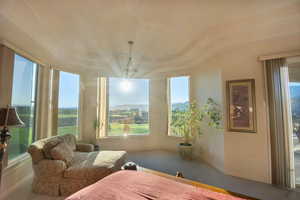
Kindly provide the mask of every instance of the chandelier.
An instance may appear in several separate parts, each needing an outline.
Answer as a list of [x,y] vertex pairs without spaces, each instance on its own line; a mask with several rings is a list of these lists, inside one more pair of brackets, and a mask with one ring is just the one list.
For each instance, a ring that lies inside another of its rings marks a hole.
[[129,48],[128,59],[127,63],[124,68],[123,71],[122,69],[124,75],[122,75],[126,78],[129,78],[130,74],[131,76],[135,74],[138,70],[133,68],[133,64],[132,51],[134,43],[133,41],[128,41]]

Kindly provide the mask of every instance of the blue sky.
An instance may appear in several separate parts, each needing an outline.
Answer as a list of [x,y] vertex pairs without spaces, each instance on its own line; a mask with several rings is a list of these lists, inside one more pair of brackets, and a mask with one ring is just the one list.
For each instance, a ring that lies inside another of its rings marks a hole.
[[32,62],[16,54],[15,56],[14,63],[13,85],[12,105],[31,105],[31,102],[34,90],[33,89],[33,84],[34,74],[36,69],[36,65]]
[[[27,106],[31,105],[31,100],[35,100],[31,97],[33,97],[34,88],[35,86],[33,81],[36,68],[36,65],[32,62],[16,54],[14,62],[13,89],[12,104],[15,105],[23,105],[21,106],[27,105]],[[59,107],[77,107],[79,102],[79,85],[80,79],[79,75],[65,72],[60,72],[59,96]]]
[[[113,78],[109,78],[109,106],[112,107],[117,105],[132,104],[149,104],[149,80],[147,79],[133,79]],[[127,88],[126,85],[124,87],[124,81],[127,85]]]
[[[123,78],[109,78],[109,100],[110,106],[129,104],[149,104],[149,92],[150,88],[148,79],[127,79],[126,85]],[[12,100],[13,105],[30,105],[32,98],[33,87],[35,87],[33,84],[34,75],[36,67],[34,63],[20,56],[16,55],[15,58],[14,77],[13,86],[13,96]],[[59,97],[59,107],[77,107],[79,102],[80,75],[64,72],[60,72]],[[188,88],[188,77],[177,77],[171,79],[171,95],[172,103],[187,102],[189,94]]]
[[65,72],[63,72],[61,70],[60,75],[59,94],[59,108],[74,107],[78,107],[79,101],[79,95],[80,89],[79,91],[80,83],[80,77],[79,75]]
[[181,76],[183,77],[175,77],[171,78],[170,84],[171,90],[171,103],[183,103],[187,101],[189,101],[189,77],[185,76]]
[[[133,79],[113,78],[109,78],[109,102],[111,107],[118,105],[131,104],[149,104],[149,79]],[[171,79],[171,95],[172,103],[181,103],[185,102],[189,100],[189,92],[188,77],[177,77]]]
[[289,82],[289,86],[300,86],[300,82]]
[[300,83],[298,82],[291,82],[289,83],[290,91],[290,95],[292,98],[299,97],[300,95]]

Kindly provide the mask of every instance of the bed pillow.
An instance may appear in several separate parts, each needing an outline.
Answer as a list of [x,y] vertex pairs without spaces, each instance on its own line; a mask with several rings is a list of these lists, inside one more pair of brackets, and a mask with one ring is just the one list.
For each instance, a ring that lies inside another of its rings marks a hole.
[[72,150],[65,142],[62,142],[60,143],[51,149],[50,154],[51,152],[51,157],[55,160],[60,160],[65,161],[68,166],[71,162],[74,156],[74,152]]

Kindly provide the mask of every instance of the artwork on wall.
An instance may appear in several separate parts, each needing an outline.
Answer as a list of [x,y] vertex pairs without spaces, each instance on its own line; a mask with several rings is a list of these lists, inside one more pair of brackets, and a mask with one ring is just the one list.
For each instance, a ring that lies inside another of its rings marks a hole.
[[256,133],[256,116],[255,93],[255,79],[246,79],[244,80],[235,80],[227,81],[227,96],[228,126],[228,130],[235,132],[249,132]]

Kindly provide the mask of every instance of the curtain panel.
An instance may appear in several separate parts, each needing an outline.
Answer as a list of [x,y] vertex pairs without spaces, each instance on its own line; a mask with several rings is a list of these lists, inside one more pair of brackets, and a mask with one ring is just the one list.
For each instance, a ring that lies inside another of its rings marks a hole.
[[[14,56],[14,51],[9,48],[5,46],[0,44],[0,107],[6,107],[7,105],[11,105],[12,90],[13,82],[13,76]],[[4,154],[2,165],[3,168],[6,168],[8,164],[8,157],[7,150]],[[0,168],[0,174],[1,172],[2,168],[1,170]],[[1,180],[1,175],[0,178]]]
[[282,68],[286,66],[286,58],[279,58],[277,59],[266,60],[264,64],[266,69],[267,86],[269,109],[269,115],[271,147],[272,173],[272,183],[279,186],[287,188],[291,187],[291,174],[289,163],[289,158],[287,150],[288,148],[288,138],[285,131],[284,117],[283,92],[283,87],[281,79],[282,75],[281,72]]

